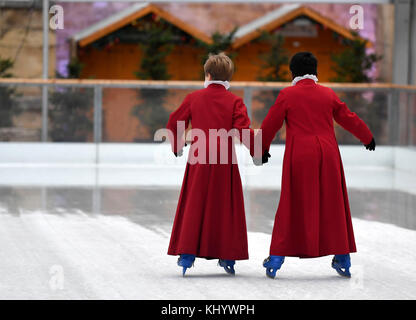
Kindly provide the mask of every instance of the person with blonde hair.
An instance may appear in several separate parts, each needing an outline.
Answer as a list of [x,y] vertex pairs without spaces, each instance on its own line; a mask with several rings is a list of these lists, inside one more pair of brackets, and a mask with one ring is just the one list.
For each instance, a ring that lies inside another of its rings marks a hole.
[[[241,138],[245,129],[253,137],[247,110],[241,98],[228,91],[234,68],[232,61],[225,53],[210,56],[204,65],[205,79],[204,88],[188,94],[178,109],[171,114],[167,126],[171,133],[172,150],[175,156],[181,156],[185,145],[184,133],[190,122],[192,123],[191,142],[186,168],[175,217],[168,251],[168,255],[179,255],[178,265],[182,267],[183,275],[193,264],[196,257],[210,259],[219,259],[219,264],[228,274],[235,274],[234,261],[248,259],[247,233],[242,186],[238,166],[235,160],[234,137],[230,132],[236,133]],[[226,133],[212,135],[212,131]]]

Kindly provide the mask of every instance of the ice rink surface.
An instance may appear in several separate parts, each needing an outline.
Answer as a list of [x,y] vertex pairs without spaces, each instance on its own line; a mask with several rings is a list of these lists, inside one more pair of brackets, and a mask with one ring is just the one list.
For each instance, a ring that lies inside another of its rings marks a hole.
[[143,187],[45,187],[1,186],[0,191],[0,299],[416,299],[416,217],[416,195],[393,190],[369,190],[349,189],[358,252],[352,255],[352,279],[341,278],[330,266],[331,257],[312,259],[287,258],[276,279],[272,280],[265,277],[262,261],[267,257],[273,220],[280,190],[245,189],[249,235],[249,260],[236,263],[236,277],[229,277],[213,260],[197,259],[194,268],[188,270],[186,277],[182,277],[181,270],[176,264],[177,258],[166,254],[179,188]]
[[[380,147],[376,153],[368,153],[362,148],[344,146],[341,150],[343,159],[358,252],[352,255],[352,279],[341,278],[331,267],[331,256],[314,259],[287,258],[275,281],[266,277],[262,262],[268,255],[272,228],[280,194],[282,146],[273,147],[271,160],[268,166],[256,167],[243,154],[239,161],[244,191],[249,241],[249,260],[237,262],[235,278],[228,276],[215,260],[198,259],[183,279],[176,257],[166,255],[186,159],[173,158],[169,148],[159,149],[159,145],[125,144],[92,146],[83,144],[6,144],[0,145],[0,279],[0,299],[416,299],[416,172],[414,165],[416,154],[413,149]],[[165,159],[174,159],[173,163],[164,163]]]

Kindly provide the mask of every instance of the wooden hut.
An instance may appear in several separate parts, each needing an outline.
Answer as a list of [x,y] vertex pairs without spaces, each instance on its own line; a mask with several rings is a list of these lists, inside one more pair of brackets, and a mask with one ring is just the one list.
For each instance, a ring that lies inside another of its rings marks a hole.
[[174,44],[173,49],[166,58],[167,72],[173,80],[199,80],[201,75],[201,61],[203,50],[195,44],[197,40],[207,43],[211,43],[211,38],[196,28],[184,22],[156,5],[143,3],[130,6],[126,9],[107,18],[75,34],[71,39],[71,55],[77,57],[84,66],[82,73],[82,78],[110,79],[137,79],[135,72],[140,71],[140,62],[143,54],[140,45],[141,41],[148,31],[145,27],[154,22],[160,22],[169,27],[173,35]]
[[[145,33],[146,22],[163,21],[171,27],[176,38],[171,52],[166,58],[167,70],[172,80],[200,80],[202,71],[201,60],[204,50],[196,45],[196,40],[211,44],[212,38],[192,25],[183,21],[155,4],[140,3],[131,6],[79,32],[72,37],[72,56],[76,56],[84,65],[82,78],[113,79],[135,79],[142,57],[141,38]],[[299,51],[311,51],[316,55],[319,61],[318,70],[320,81],[329,81],[333,76],[331,55],[340,52],[346,48],[345,39],[353,39],[354,37],[349,30],[317,12],[309,7],[296,4],[285,4],[240,27],[237,31],[230,51],[235,52],[236,72],[232,80],[241,81],[256,81],[266,72],[261,57],[271,49],[267,41],[262,41],[260,37],[263,32],[282,34],[285,48],[289,57]]]
[[[237,53],[235,63],[237,67],[233,80],[244,81],[258,80],[267,70],[262,67],[263,62],[260,57],[270,50],[270,45],[265,41],[260,41],[262,32],[282,34],[284,41],[283,46],[286,50],[289,57],[295,53],[301,51],[309,51],[315,54],[318,60],[318,77],[320,81],[329,81],[335,75],[331,68],[332,64],[331,55],[340,52],[345,49],[344,39],[353,39],[354,37],[349,30],[328,18],[323,16],[311,8],[297,4],[284,5],[249,23],[239,28],[235,35],[235,39],[231,49]],[[288,66],[284,67],[288,72]]]
[[[212,43],[212,39],[194,26],[184,22],[156,5],[139,3],[131,6],[83,30],[72,37],[71,53],[83,63],[82,78],[109,79],[135,79],[143,56],[140,38],[146,35],[146,25],[161,21],[172,30],[175,40],[172,51],[166,58],[167,70],[171,80],[200,80],[202,73],[201,59],[204,51],[196,42]],[[231,50],[237,53],[235,57],[236,72],[232,80],[243,81],[258,80],[264,71],[260,56],[270,50],[270,44],[259,40],[263,31],[281,33],[285,40],[284,46],[290,55],[298,51],[311,51],[318,57],[318,76],[320,81],[329,81],[334,74],[331,69],[331,55],[344,49],[343,39],[354,39],[350,31],[307,7],[294,4],[282,6],[240,27],[237,32]],[[153,141],[154,126],[162,127],[166,124],[169,113],[177,107],[189,90],[171,90],[152,93],[141,90],[113,88],[106,88],[103,92],[103,141],[110,142]],[[272,102],[260,102],[255,94],[252,107],[255,112],[253,122],[257,126],[264,116],[261,111],[266,111]]]

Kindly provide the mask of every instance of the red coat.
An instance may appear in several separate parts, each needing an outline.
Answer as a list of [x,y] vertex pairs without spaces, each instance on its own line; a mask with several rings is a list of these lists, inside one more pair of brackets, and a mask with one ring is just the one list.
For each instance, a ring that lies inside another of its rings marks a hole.
[[347,254],[356,250],[348,198],[342,162],[334,132],[333,119],[365,144],[371,143],[372,134],[364,122],[341,101],[332,89],[316,84],[313,80],[304,79],[280,92],[275,103],[270,109],[261,126],[263,137],[263,150],[268,150],[272,140],[284,121],[286,122],[286,144],[283,165],[281,196],[275,219],[270,250],[270,255],[306,257],[315,257],[333,254]]
[[[204,164],[194,161],[202,150],[198,149],[198,137],[195,137],[197,130],[204,132],[209,141],[209,129],[224,129],[228,131],[234,128],[239,130],[249,128],[250,122],[247,111],[242,99],[228,91],[221,84],[211,84],[205,89],[198,90],[188,95],[178,109],[170,115],[167,127],[174,133],[172,147],[174,153],[181,149],[184,143],[183,138],[177,145],[176,140],[183,132],[177,132],[178,126],[178,121],[185,121],[185,129],[191,119],[193,136],[179,200],[171,236],[168,254],[172,255],[185,254],[193,254],[198,257],[227,259],[234,260],[248,259],[247,235],[242,186],[238,166],[230,161],[235,154],[234,145],[231,138],[226,138],[228,145],[226,149],[227,164],[208,164]],[[208,140],[205,157],[209,161],[209,155],[212,151]],[[219,139],[213,139],[214,144],[220,144]]]

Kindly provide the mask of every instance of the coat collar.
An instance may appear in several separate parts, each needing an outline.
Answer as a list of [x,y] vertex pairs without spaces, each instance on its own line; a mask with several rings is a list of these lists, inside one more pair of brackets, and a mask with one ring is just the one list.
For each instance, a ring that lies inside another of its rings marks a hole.
[[230,85],[229,81],[212,80],[210,81],[206,80],[204,83],[204,87],[206,88],[212,84],[217,85],[221,85],[226,89],[228,90],[230,86]]
[[[315,83],[318,82],[318,78],[314,75],[308,74],[304,74],[306,75],[296,77],[292,80],[292,84],[293,86],[297,84],[296,83],[302,80],[309,79],[314,81]],[[307,82],[309,82],[308,80]]]

